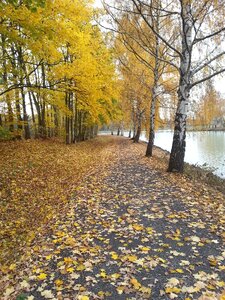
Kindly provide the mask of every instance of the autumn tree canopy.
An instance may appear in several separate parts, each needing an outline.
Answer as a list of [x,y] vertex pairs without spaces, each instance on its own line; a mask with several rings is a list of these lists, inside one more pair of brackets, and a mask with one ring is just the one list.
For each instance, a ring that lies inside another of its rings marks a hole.
[[118,95],[117,88],[117,77],[113,60],[112,52],[106,44],[103,36],[98,27],[94,22],[94,11],[89,1],[73,1],[65,0],[49,1],[18,1],[1,1],[0,21],[1,19],[0,31],[1,39],[0,44],[1,72],[0,95],[1,99],[0,126],[13,137],[19,138],[23,136],[27,139],[33,136],[40,137],[64,135],[67,143],[85,139],[94,135],[98,124],[108,122],[117,112]]

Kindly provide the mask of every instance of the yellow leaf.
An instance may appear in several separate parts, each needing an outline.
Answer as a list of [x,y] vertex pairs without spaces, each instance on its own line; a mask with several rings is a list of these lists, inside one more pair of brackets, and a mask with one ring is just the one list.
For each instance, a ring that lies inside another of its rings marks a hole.
[[117,289],[118,294],[122,294],[124,290],[124,286],[118,286]]
[[169,218],[175,218],[177,216],[173,214],[166,216]]
[[181,289],[176,287],[167,287],[165,291],[167,293],[180,293]]
[[138,279],[132,278],[130,281],[130,283],[135,287],[133,288],[138,289],[142,286],[141,285],[137,280]]
[[133,262],[137,260],[137,256],[135,255],[129,255],[131,256],[127,256],[127,259],[131,262]]
[[40,280],[42,280],[46,279],[47,275],[48,274],[42,273],[36,277]]
[[180,229],[176,229],[176,235],[179,236],[181,232],[180,233]]
[[218,281],[216,284],[218,285],[216,286],[223,287],[225,286],[225,282],[223,281]]
[[106,272],[105,271],[101,271],[100,275],[102,278],[106,278],[107,276]]
[[59,286],[63,285],[63,281],[59,279],[58,279],[54,281],[57,286]]
[[72,267],[68,268],[65,270],[69,273],[72,273],[74,270],[74,268]]
[[118,259],[118,254],[114,252],[112,252],[111,255],[112,259],[114,259],[114,260]]
[[9,270],[15,270],[16,266],[16,264],[12,264],[9,266]]
[[150,297],[151,292],[151,288],[145,287],[143,286],[138,290],[145,294],[148,294]]
[[209,262],[211,266],[216,266],[217,264],[217,260],[214,258],[208,258]]
[[140,250],[144,252],[147,252],[151,249],[148,247],[141,247]]
[[209,285],[208,283],[207,288],[211,290],[215,290],[215,286],[214,286],[210,284]]
[[83,264],[79,264],[81,265],[78,265],[76,269],[77,271],[81,271],[85,270],[85,266]]
[[198,242],[198,246],[203,247],[204,245],[204,244],[200,242],[199,244]]
[[90,299],[89,296],[81,295],[82,296],[78,296],[78,300],[89,300]]
[[121,275],[117,273],[115,273],[110,276],[113,278],[118,279]]
[[73,261],[70,257],[66,257],[65,256],[64,261],[66,264],[73,263]]
[[225,294],[224,294],[220,296],[219,300],[225,300]]
[[178,273],[183,273],[185,272],[181,269],[176,269],[175,271]]
[[138,231],[142,231],[144,229],[143,226],[142,226],[138,224],[133,224],[132,226],[134,230]]

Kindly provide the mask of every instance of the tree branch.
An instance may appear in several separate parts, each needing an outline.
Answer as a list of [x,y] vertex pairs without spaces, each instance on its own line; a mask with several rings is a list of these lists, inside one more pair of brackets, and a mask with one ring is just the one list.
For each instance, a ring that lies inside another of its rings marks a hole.
[[221,74],[221,73],[225,72],[225,68],[223,69],[222,69],[204,78],[202,78],[202,79],[192,83],[190,86],[190,88],[191,88],[199,84],[203,83],[203,82],[208,80],[216,76],[217,75]]

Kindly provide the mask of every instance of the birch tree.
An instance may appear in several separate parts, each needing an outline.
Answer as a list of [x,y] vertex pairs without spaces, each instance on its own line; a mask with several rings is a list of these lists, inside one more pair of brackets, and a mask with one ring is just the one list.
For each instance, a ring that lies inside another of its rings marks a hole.
[[[146,152],[146,156],[152,156],[155,135],[156,119],[156,107],[159,103],[159,97],[161,96],[163,89],[163,80],[162,76],[168,64],[164,57],[166,56],[168,45],[163,44],[157,35],[146,25],[134,4],[132,1],[122,1],[124,2],[116,1],[113,5],[111,1],[104,0],[104,6],[108,14],[109,14],[115,25],[113,29],[116,33],[116,38],[125,46],[126,50],[132,53],[136,58],[137,64],[142,63],[149,73],[152,79],[152,83],[149,87],[149,118],[149,129],[148,142]],[[162,1],[156,0],[154,1],[156,10],[149,5],[146,9],[146,14],[148,15],[150,23],[154,25],[155,30],[162,33],[166,28],[165,20],[161,17],[161,13],[160,9]]]
[[[169,162],[168,171],[175,171],[182,172],[184,167],[184,160],[186,141],[186,122],[191,89],[200,84],[225,71],[225,67],[223,61],[225,52],[222,46],[222,41],[224,37],[225,25],[223,16],[224,10],[224,1],[204,0],[198,1],[186,0],[172,1],[174,2],[162,1],[162,6],[160,9],[163,15],[167,19],[171,29],[168,31],[167,35],[161,35],[155,28],[154,23],[150,22],[146,12],[149,6],[154,10],[158,10],[153,1],[131,0],[143,20],[152,31],[170,50],[170,55],[173,61],[168,62],[176,67],[179,71],[179,81],[177,93],[178,97],[178,101],[175,119],[175,123],[173,141]],[[171,43],[172,39],[175,42]]]
[[[201,0],[197,1],[191,0],[177,0],[173,1],[165,0],[160,1],[160,8],[157,4],[158,1],[144,0],[127,0],[120,10],[128,12],[131,14],[139,15],[143,22],[161,43],[167,47],[167,55],[166,62],[178,71],[179,77],[177,92],[178,102],[175,117],[175,121],[173,141],[169,162],[168,171],[175,171],[182,172],[184,167],[184,159],[186,143],[186,127],[188,108],[191,90],[196,86],[204,82],[225,71],[223,42],[225,29],[224,13],[225,5],[223,0]],[[165,24],[167,24],[166,31],[161,32],[157,29],[156,22],[158,14],[160,14],[160,21],[164,20]],[[151,11],[151,16],[148,12]]]

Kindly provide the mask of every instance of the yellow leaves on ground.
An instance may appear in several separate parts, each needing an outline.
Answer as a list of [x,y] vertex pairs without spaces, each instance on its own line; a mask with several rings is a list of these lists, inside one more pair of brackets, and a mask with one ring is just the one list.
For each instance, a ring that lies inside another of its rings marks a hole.
[[[115,179],[110,182],[110,173],[107,166],[106,176],[97,176],[103,171],[100,169],[96,176],[91,176],[76,189],[76,183],[72,190],[76,192],[76,200],[71,202],[66,211],[52,222],[50,237],[46,241],[45,237],[32,248],[33,257],[29,259],[30,267],[29,276],[18,280],[19,290],[33,294],[37,286],[42,297],[49,298],[62,296],[64,291],[71,290],[77,299],[89,299],[84,297],[106,299],[111,296],[111,291],[116,300],[120,298],[151,299],[151,288],[156,289],[157,281],[162,287],[155,298],[181,299],[197,299],[203,292],[205,296],[221,293],[225,286],[222,276],[224,268],[225,251],[218,244],[216,235],[210,244],[209,237],[199,233],[196,228],[197,221],[192,229],[193,222],[186,221],[187,228],[181,225],[177,219],[166,219],[166,215],[174,212],[174,207],[165,204],[165,220],[158,220],[158,212],[162,206],[160,202],[149,204],[149,198],[142,201],[123,199],[123,206],[135,207],[135,215],[130,207],[131,215],[123,213],[123,223],[118,223],[118,213],[121,204],[119,196],[117,200],[112,196]],[[214,243],[218,252],[206,252],[208,256],[201,257],[202,249],[199,243],[206,245],[208,250],[214,250]],[[8,286],[7,293],[9,298],[17,292]],[[7,269],[15,270],[16,266],[12,263],[6,270],[6,281],[9,277]],[[106,156],[105,152],[100,152],[101,158]],[[67,151],[71,155],[72,146]],[[74,174],[69,168],[70,177]],[[73,294],[68,294],[68,298],[72,298]],[[83,156],[87,153],[83,150]],[[150,215],[150,221],[146,221]],[[118,298],[114,294],[118,292]],[[159,191],[157,186],[156,195]],[[156,208],[151,210],[152,205]],[[42,208],[42,204],[38,207]]]
[[[23,251],[25,245],[29,246],[31,236],[35,235],[42,230],[45,224],[49,223],[51,219],[64,210],[69,199],[86,173],[91,172],[92,169],[99,168],[100,161],[104,161],[111,164],[113,156],[112,151],[107,151],[107,145],[111,145],[111,141],[106,142],[101,138],[96,142],[91,141],[69,147],[59,142],[53,141],[40,141],[36,140],[24,142],[14,142],[9,145],[8,143],[1,143],[1,155],[0,159],[1,179],[1,198],[5,200],[5,205],[1,205],[1,215],[4,220],[0,225],[0,233],[5,238],[0,240],[0,265],[5,266],[5,272],[16,272],[16,266],[14,262]],[[58,230],[55,234],[55,244],[65,238],[65,232]],[[75,246],[76,240],[72,237],[68,237],[65,241],[66,245]],[[38,252],[41,250],[39,246],[33,245],[33,250]],[[46,255],[46,260],[50,260],[51,256]],[[73,224],[78,228],[78,222]]]
[[139,291],[140,292],[144,294],[147,294],[149,297],[151,293],[151,288],[143,286],[142,285],[136,278],[132,278],[131,277],[130,282],[134,289]]

